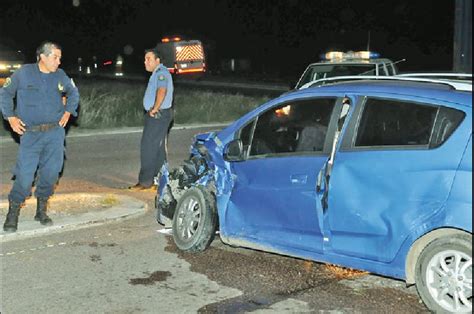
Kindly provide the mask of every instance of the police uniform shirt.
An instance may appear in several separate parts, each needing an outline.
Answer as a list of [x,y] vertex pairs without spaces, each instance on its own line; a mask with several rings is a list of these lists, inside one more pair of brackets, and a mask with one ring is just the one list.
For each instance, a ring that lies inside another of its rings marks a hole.
[[166,94],[164,99],[160,107],[160,110],[167,109],[171,108],[172,104],[173,88],[173,84],[171,75],[166,67],[161,63],[155,70],[150,77],[148,83],[145,93],[143,101],[144,110],[148,111],[152,109],[155,103],[156,97],[156,93],[159,88],[166,88]]
[[[0,105],[2,113],[5,119],[13,116],[17,116],[28,126],[50,123],[58,123],[66,110],[74,116],[78,116],[76,112],[79,100],[79,93],[77,88],[71,80],[62,69],[49,73],[42,73],[39,68],[38,64],[25,64],[21,68],[14,72],[12,76],[6,80],[4,86],[0,90]],[[17,99],[17,107],[15,113],[13,102],[15,95]],[[65,107],[63,103],[63,94],[68,98]]]

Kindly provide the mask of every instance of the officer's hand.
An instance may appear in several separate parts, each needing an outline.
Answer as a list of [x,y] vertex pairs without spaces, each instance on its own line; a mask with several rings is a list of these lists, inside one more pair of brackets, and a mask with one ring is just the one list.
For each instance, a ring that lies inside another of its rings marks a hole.
[[148,114],[151,116],[149,117],[155,117],[156,114],[159,110],[152,108],[149,112],[148,110]]
[[67,124],[70,117],[71,113],[66,111],[63,115],[59,122],[59,125],[64,128]]
[[24,122],[18,118],[16,117],[10,117],[9,116],[8,121],[11,127],[14,132],[20,135],[23,135],[26,129],[25,126],[26,126]]

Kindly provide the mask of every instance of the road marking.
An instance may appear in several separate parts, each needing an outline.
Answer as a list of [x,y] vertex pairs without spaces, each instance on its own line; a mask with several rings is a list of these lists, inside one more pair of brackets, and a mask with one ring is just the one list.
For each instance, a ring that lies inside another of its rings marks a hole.
[[[65,242],[51,243],[44,245],[27,249],[23,249],[19,251],[13,251],[4,253],[0,253],[0,257],[17,255],[18,254],[23,254],[25,253],[39,251],[45,249],[64,246],[71,245],[71,246],[76,244],[79,242],[73,241],[71,242]],[[102,238],[99,236],[94,236],[92,238],[95,240]],[[109,233],[107,236],[111,236],[113,235]]]

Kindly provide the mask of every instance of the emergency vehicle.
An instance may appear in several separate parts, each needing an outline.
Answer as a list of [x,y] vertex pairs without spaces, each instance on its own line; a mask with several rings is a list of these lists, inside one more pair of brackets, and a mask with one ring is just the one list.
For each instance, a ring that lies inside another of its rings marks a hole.
[[162,39],[160,43],[158,43],[156,47],[161,57],[161,63],[165,65],[172,74],[178,75],[192,73],[201,73],[206,72],[205,55],[202,43],[198,40],[184,40],[178,36],[173,37],[166,37]]
[[380,57],[380,54],[370,51],[350,51],[346,52],[332,51],[322,55],[320,62],[310,64],[303,73],[294,89],[300,89],[316,85],[320,82],[323,83],[325,79],[333,77],[362,75],[379,76],[387,76],[396,75],[398,71],[395,63],[389,59]]
[[13,72],[21,67],[23,63],[23,55],[19,52],[0,45],[0,88],[4,83],[6,78],[10,76]]

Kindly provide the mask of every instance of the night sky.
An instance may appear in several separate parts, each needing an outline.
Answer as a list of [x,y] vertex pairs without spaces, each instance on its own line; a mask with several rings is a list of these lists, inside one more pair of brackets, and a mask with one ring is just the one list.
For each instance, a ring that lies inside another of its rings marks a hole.
[[[221,61],[231,58],[250,60],[253,70],[275,76],[289,76],[301,73],[308,63],[318,61],[320,54],[331,49],[348,50],[365,50],[370,36],[370,48],[395,61],[406,57],[407,61],[399,64],[401,71],[449,71],[452,67],[453,32],[454,28],[454,0],[395,0],[351,0],[167,0],[0,0],[0,43],[23,51],[31,62],[37,45],[45,39],[58,41],[63,47],[63,67],[68,68],[79,56],[88,61],[95,55],[100,60],[112,59],[119,53],[125,56],[125,61],[142,68],[143,50],[153,46],[165,35],[178,34],[201,40],[205,44],[210,70],[217,69]],[[124,55],[125,46],[134,48],[132,54]]]

